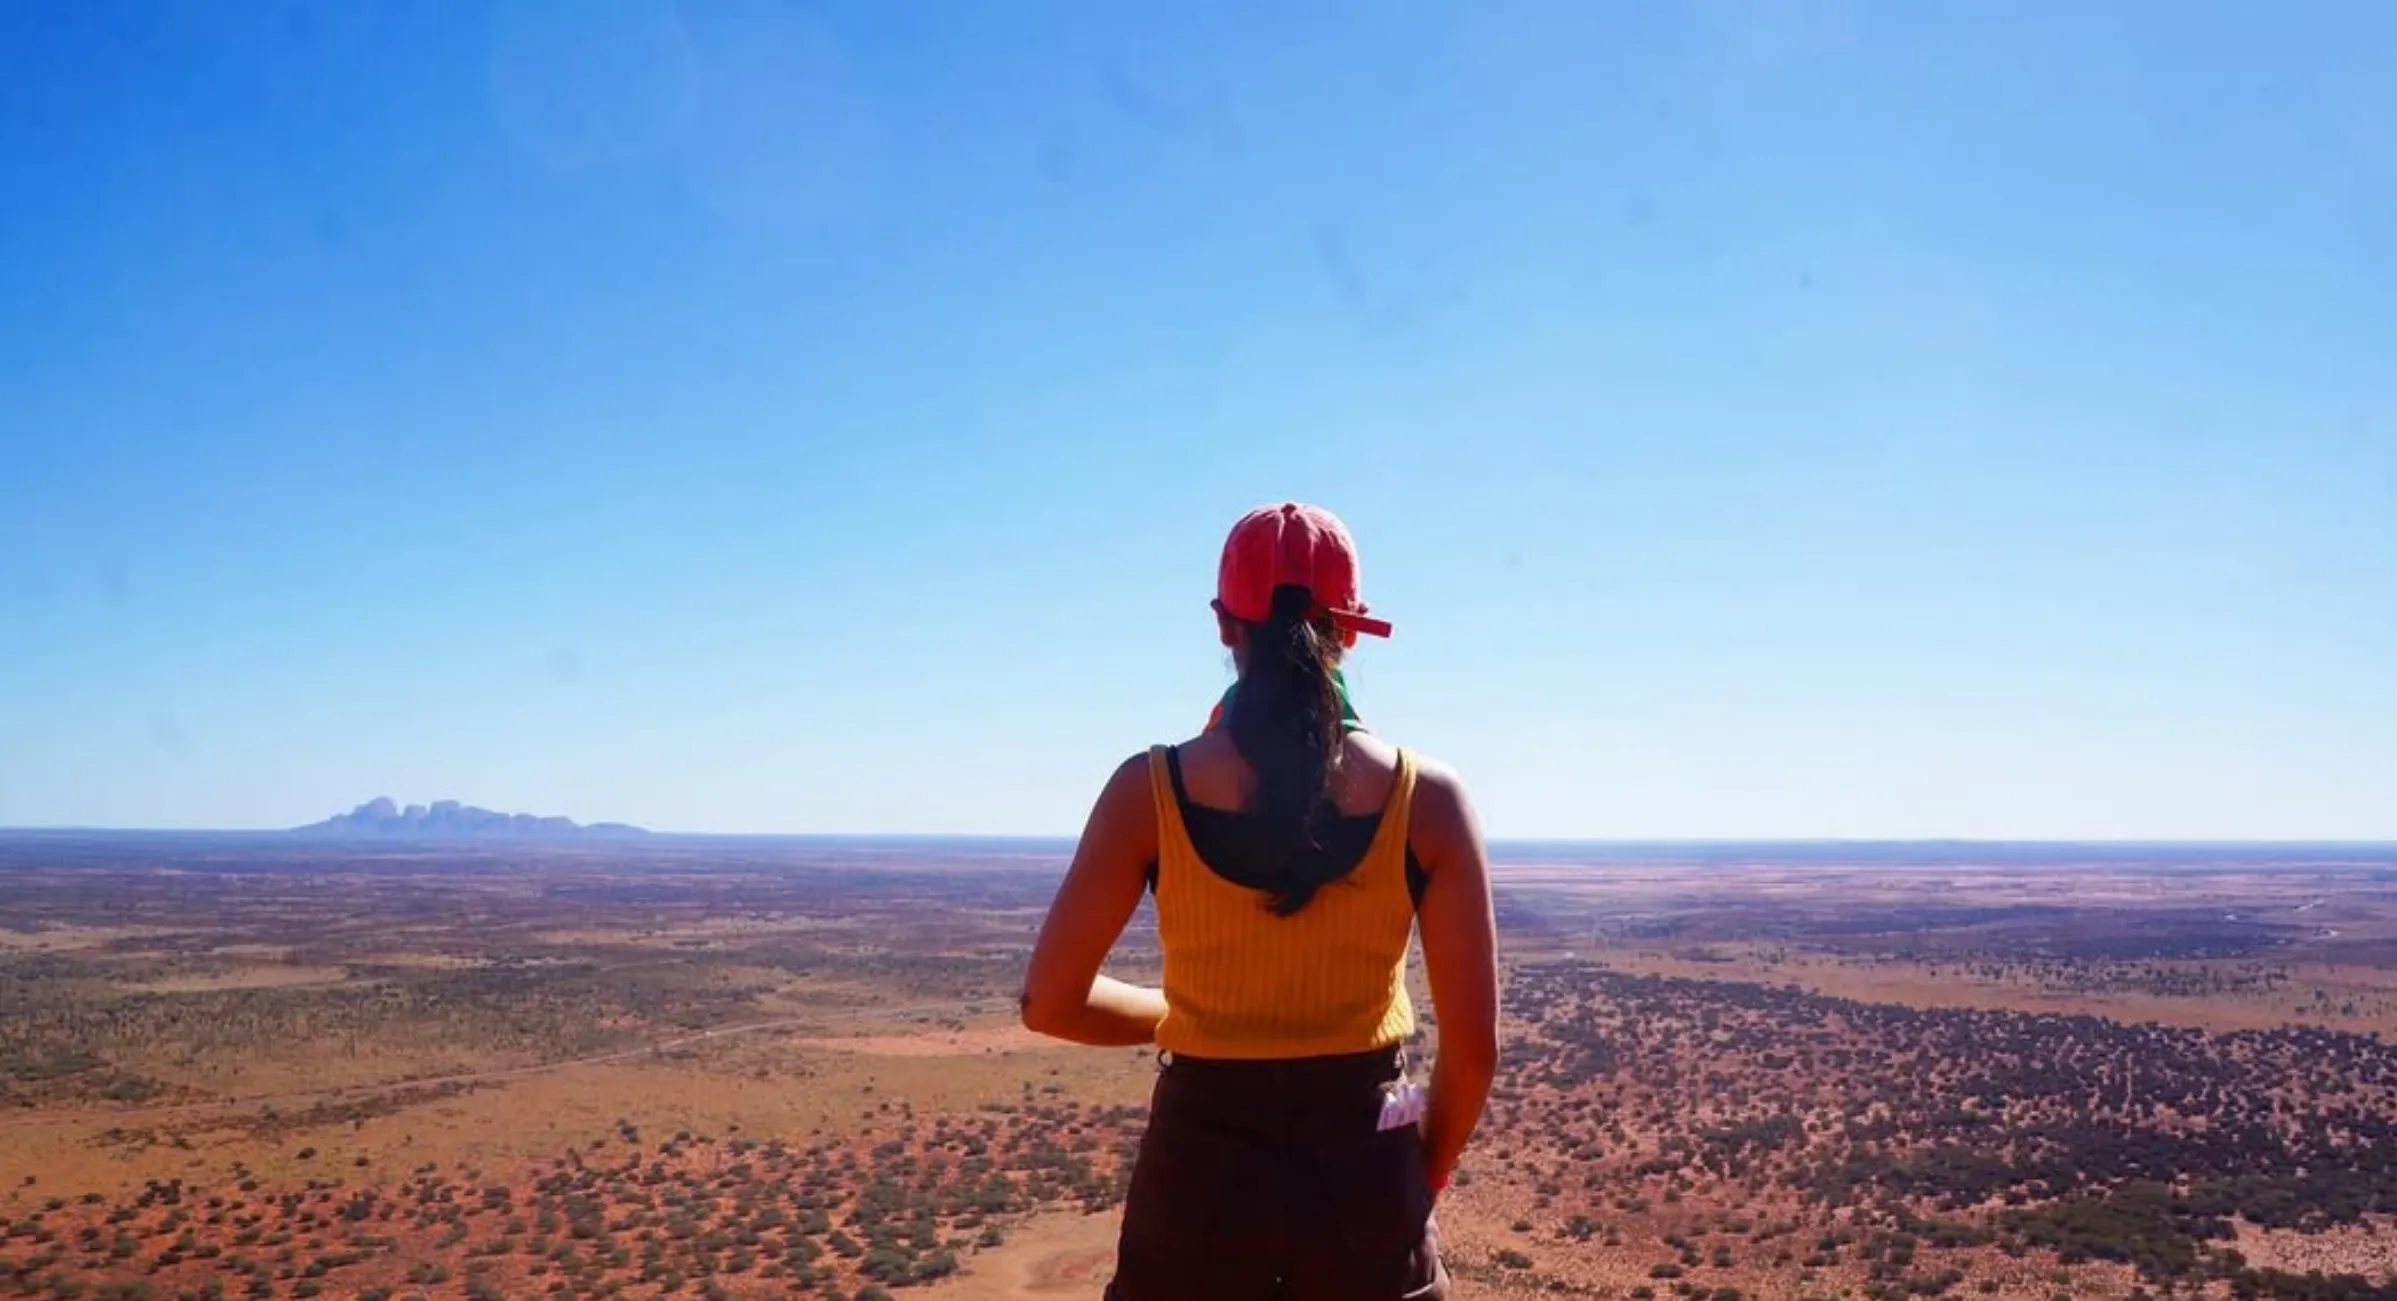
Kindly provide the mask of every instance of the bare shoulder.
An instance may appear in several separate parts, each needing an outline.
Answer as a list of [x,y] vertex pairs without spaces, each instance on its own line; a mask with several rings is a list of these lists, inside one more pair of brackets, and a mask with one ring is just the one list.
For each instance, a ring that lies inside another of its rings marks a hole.
[[1113,771],[1095,802],[1075,852],[1076,871],[1086,864],[1146,863],[1157,855],[1156,808],[1148,769],[1150,761],[1146,751],[1126,758]]
[[1453,766],[1441,760],[1418,751],[1409,750],[1417,775],[1418,788],[1439,788],[1462,795],[1464,788],[1462,780]]
[[1117,766],[1100,792],[1085,832],[1085,843],[1094,840],[1137,842],[1154,840],[1155,807],[1149,770],[1150,757],[1145,751],[1128,757]]
[[1124,759],[1111,774],[1101,794],[1102,805],[1135,805],[1145,807],[1152,802],[1150,771],[1151,758],[1149,751],[1143,750]]
[[1417,753],[1413,757],[1417,776],[1410,836],[1422,857],[1434,862],[1447,861],[1478,848],[1480,836],[1477,818],[1463,780],[1451,764]]
[[1442,760],[1416,752],[1410,752],[1416,772],[1417,798],[1419,804],[1427,802],[1463,810],[1469,805],[1465,783],[1455,768]]

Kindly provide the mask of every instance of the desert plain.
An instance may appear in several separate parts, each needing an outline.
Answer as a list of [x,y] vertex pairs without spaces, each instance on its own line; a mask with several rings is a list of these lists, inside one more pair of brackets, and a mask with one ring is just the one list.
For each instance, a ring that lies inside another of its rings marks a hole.
[[[1054,843],[646,837],[585,843],[339,842],[271,835],[0,835],[0,1296],[47,1298],[694,1298],[985,1301],[1098,1297],[1156,1063],[1149,1051],[1066,1047],[1023,1032],[1014,1009],[1023,960],[1070,847]],[[1623,1298],[2397,1298],[2397,849],[2383,845],[1502,845],[1496,875],[1506,975],[1504,1064],[1488,1117],[1438,1215],[1458,1296]],[[1110,970],[1154,978],[1152,917],[1144,906]],[[1417,976],[1419,1057],[1437,1052],[1438,1024]]]

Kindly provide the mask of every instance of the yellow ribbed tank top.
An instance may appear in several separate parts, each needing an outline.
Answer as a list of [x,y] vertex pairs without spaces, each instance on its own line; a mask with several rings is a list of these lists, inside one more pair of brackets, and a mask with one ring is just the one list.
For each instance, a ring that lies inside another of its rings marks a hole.
[[1269,895],[1219,877],[1196,853],[1176,800],[1165,746],[1151,749],[1149,768],[1158,821],[1159,862],[1155,895],[1167,1011],[1155,1034],[1159,1049],[1195,1057],[1254,1059],[1300,1058],[1367,1051],[1401,1042],[1415,1025],[1403,974],[1415,913],[1405,867],[1416,770],[1411,754],[1399,749],[1397,777],[1373,842],[1350,874],[1323,887],[1297,915],[1279,918],[1269,910]]

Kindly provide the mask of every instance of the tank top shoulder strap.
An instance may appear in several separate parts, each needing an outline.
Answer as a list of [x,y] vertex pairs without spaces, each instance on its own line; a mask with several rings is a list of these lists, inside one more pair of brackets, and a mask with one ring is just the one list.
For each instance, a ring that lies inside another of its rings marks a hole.
[[1196,854],[1181,812],[1179,772],[1171,747],[1161,744],[1150,747],[1148,764],[1152,797],[1156,812],[1160,866],[1171,856]]
[[1402,892],[1407,890],[1406,868],[1410,844],[1411,814],[1417,778],[1417,766],[1410,750],[1397,746],[1397,772],[1374,838],[1367,851],[1366,866],[1372,880],[1391,883]]

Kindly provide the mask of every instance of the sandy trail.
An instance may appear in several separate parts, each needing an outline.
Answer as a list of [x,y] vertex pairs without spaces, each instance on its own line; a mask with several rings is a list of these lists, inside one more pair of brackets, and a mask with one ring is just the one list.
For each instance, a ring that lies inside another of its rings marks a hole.
[[1032,1217],[1015,1230],[1003,1246],[974,1254],[959,1274],[926,1290],[925,1296],[943,1301],[1097,1301],[1112,1273],[1119,1219],[1114,1213],[1092,1215],[1071,1211],[1050,1211]]

